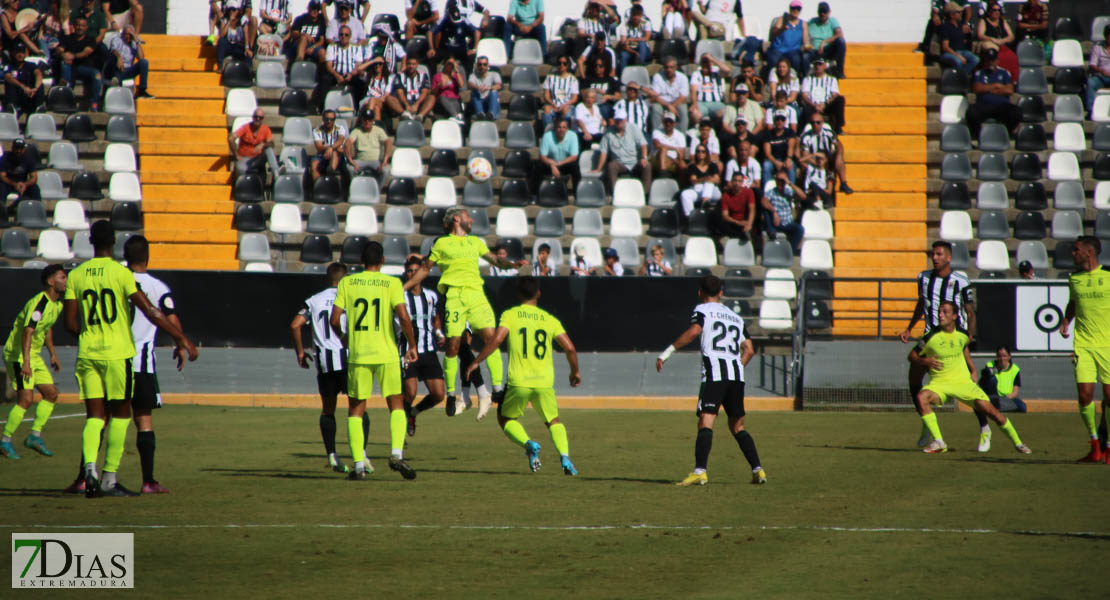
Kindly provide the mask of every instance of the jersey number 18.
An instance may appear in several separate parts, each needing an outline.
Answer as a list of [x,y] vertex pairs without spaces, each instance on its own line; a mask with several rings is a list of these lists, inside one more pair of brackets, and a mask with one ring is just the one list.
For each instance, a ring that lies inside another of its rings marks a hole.
[[[535,331],[534,336],[534,342],[533,353],[536,359],[543,359],[546,355],[547,331],[540,329]],[[528,331],[526,327],[521,327],[518,332],[521,337],[522,351],[522,355],[528,357]]]

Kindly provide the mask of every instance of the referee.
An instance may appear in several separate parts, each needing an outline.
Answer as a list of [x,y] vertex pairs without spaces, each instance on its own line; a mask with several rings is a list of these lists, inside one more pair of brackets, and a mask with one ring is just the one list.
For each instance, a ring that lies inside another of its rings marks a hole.
[[[940,305],[945,302],[952,302],[959,308],[956,329],[964,333],[970,338],[975,334],[975,307],[969,280],[964,272],[954,271],[951,266],[952,246],[948,241],[938,240],[932,244],[931,258],[934,269],[921,272],[917,277],[918,299],[909,324],[898,336],[905,344],[910,340],[912,328],[923,318],[925,327],[923,338],[940,326]],[[907,358],[910,362],[908,378],[910,396],[915,399],[922,388],[923,379],[928,370],[912,360],[912,353]],[[991,431],[985,414],[976,410],[975,414],[980,426],[979,452],[986,452],[990,450]],[[917,445],[923,447],[929,444],[933,437],[924,424]],[[920,354],[921,348],[915,348]]]

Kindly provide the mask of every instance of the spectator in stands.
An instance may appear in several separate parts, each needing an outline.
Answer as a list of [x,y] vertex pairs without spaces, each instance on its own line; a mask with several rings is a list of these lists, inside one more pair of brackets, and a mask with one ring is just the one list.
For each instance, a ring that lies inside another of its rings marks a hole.
[[45,94],[43,86],[43,73],[37,64],[26,61],[27,49],[21,44],[17,44],[13,49],[13,61],[8,67],[4,76],[5,98],[5,107],[20,114],[28,115],[38,111],[43,105],[45,98]]
[[346,2],[337,3],[336,17],[330,20],[327,26],[326,37],[330,46],[341,42],[341,37],[344,27],[350,31],[349,43],[353,45],[364,46],[369,42],[360,20],[353,15],[353,5]]
[[652,135],[652,144],[654,148],[654,166],[659,170],[676,178],[685,173],[687,153],[686,144],[686,135],[675,127],[676,119],[673,113],[667,112],[662,115],[662,128],[654,131]]
[[507,55],[512,57],[513,41],[513,36],[538,39],[542,54],[547,55],[547,46],[546,31],[544,23],[544,0],[511,0],[503,33],[503,41]]
[[577,130],[583,144],[597,144],[605,129],[605,121],[596,102],[596,91],[590,88],[582,91],[581,97],[582,101],[576,107],[574,116]]
[[461,93],[465,86],[465,82],[454,57],[448,57],[443,63],[442,70],[432,78],[432,94],[435,98],[435,102],[439,109],[449,116],[461,127],[466,124],[462,110]]
[[30,23],[21,28],[16,28],[16,18],[19,11],[19,0],[4,0],[4,8],[0,16],[0,27],[2,27],[2,48],[10,56],[13,52],[16,45],[21,44],[36,54],[43,54],[31,37],[35,28],[35,23]]
[[954,4],[957,11],[961,13],[960,19],[962,32],[969,36],[971,32],[969,23],[972,16],[972,9],[967,0],[958,0],[958,2],[950,2],[946,0],[933,0],[930,18],[927,22],[922,43],[918,46],[917,51],[923,53],[929,52],[932,39],[935,35],[939,35],[939,28],[948,20],[947,11],[949,6]]
[[474,27],[480,31],[484,30],[488,26],[490,19],[490,15],[489,10],[476,0],[456,0],[456,3],[459,8],[464,19],[471,23]]
[[94,54],[96,50],[97,42],[89,33],[88,26],[88,21],[83,15],[78,15],[74,21],[74,33],[64,38],[62,44],[64,51],[62,58],[61,71],[62,79],[72,88],[77,78],[81,80],[91,101],[91,110],[97,113],[100,109],[100,104],[102,80],[100,67],[97,63]]
[[1019,275],[1021,279],[1028,280],[1036,279],[1036,274],[1030,261],[1026,260],[1020,263],[1018,267]]
[[489,58],[483,55],[477,58],[474,71],[469,76],[467,87],[471,90],[470,101],[471,111],[475,119],[494,121],[500,113],[500,106],[499,93],[502,88],[502,81],[499,71],[489,69]]
[[235,8],[229,8],[226,13],[227,17],[221,21],[219,31],[219,40],[217,44],[217,71],[222,72],[226,58],[247,59],[253,58],[253,49],[247,44],[246,28],[241,10]]
[[135,88],[135,98],[154,98],[148,93],[149,71],[149,65],[145,57],[143,47],[137,38],[134,27],[130,25],[125,25],[122,33],[111,40],[109,47],[111,55],[105,68],[105,76],[110,79],[115,77],[121,80],[133,78],[138,78]]
[[[336,5],[345,3],[353,6],[357,4],[358,6],[358,19],[364,24],[370,13],[371,4],[369,0],[323,0],[324,4],[328,6]],[[337,6],[333,10],[333,14],[338,11]]]
[[616,77],[617,56],[615,51],[607,42],[608,37],[605,33],[599,32],[593,36],[593,43],[585,48],[577,60],[577,65],[578,73],[583,74],[587,73],[587,65],[599,59],[605,62],[607,75],[611,77]]
[[729,158],[735,158],[739,156],[739,148],[741,144],[748,143],[757,151],[760,147],[760,141],[761,135],[754,135],[749,129],[749,124],[747,120],[743,115],[738,115],[730,126],[727,122],[723,124],[720,131],[720,139],[724,155]]
[[821,1],[818,6],[818,16],[809,20],[807,27],[813,49],[812,54],[813,58],[821,58],[836,62],[836,69],[832,74],[838,78],[843,78],[845,65],[846,45],[842,28],[838,20],[830,15],[831,9],[828,2]]
[[37,151],[28,151],[24,138],[17,138],[12,142],[11,150],[0,157],[0,194],[3,194],[2,199],[6,199],[13,194],[17,196],[7,210],[8,214],[14,214],[18,203],[23,200],[41,200],[41,195],[37,183],[37,171],[39,167],[39,161]]
[[665,252],[662,244],[654,244],[650,249],[650,256],[640,268],[638,274],[642,276],[659,277],[672,275],[673,271],[673,267],[669,262],[665,260]]
[[941,55],[939,60],[943,65],[960,70],[967,74],[971,73],[979,63],[979,58],[969,50],[966,38],[966,23],[960,24],[964,9],[954,2],[949,2],[945,7],[946,20],[938,29],[937,34],[940,39]]
[[621,71],[630,64],[645,65],[651,62],[652,54],[649,44],[652,40],[653,34],[650,21],[645,18],[642,5],[634,4],[630,10],[628,20],[618,28],[619,47],[619,62]]
[[1021,382],[1020,368],[1012,360],[1012,356],[1009,348],[1003,345],[996,350],[996,359],[987,363],[980,373],[979,385],[989,397],[992,405],[1001,412],[1019,412],[1023,413],[1027,411],[1026,403],[1019,397]]
[[1016,81],[1019,74],[1019,68],[1017,56],[1010,46],[1015,38],[1013,31],[1003,14],[1001,5],[996,1],[990,1],[988,5],[986,11],[977,24],[977,38],[980,44],[980,50],[993,49],[998,51],[998,64],[1011,73],[1012,80]]
[[771,27],[771,45],[766,55],[767,65],[777,65],[782,58],[786,58],[797,73],[802,74],[806,73],[808,69],[804,48],[810,46],[808,27],[805,21],[800,18],[803,3],[799,0],[792,0],[789,5],[789,10],[773,20]]
[[595,39],[597,34],[601,33],[604,37],[605,43],[608,44],[611,27],[621,20],[611,5],[594,0],[588,0],[585,6],[582,17],[577,24],[578,37],[576,41],[582,42],[573,49],[579,53],[584,49],[584,45]]
[[607,75],[605,61],[595,58],[589,62],[590,68],[589,75],[579,81],[579,90],[592,89],[597,93],[597,102],[606,125],[611,125],[611,121],[615,103],[622,98],[620,81]]
[[662,70],[654,75],[651,86],[652,90],[651,99],[657,104],[653,109],[653,123],[659,123],[663,112],[668,111],[676,115],[679,128],[684,132],[688,127],[687,103],[689,99],[689,81],[685,74],[678,70],[677,62],[673,57],[669,57],[664,62]]
[[688,30],[688,26],[684,16],[689,12],[689,7],[686,0],[663,0],[661,14],[662,23],[661,25],[660,34],[663,39],[686,39]]
[[101,44],[107,32],[107,23],[103,12],[96,7],[94,0],[83,0],[79,9],[71,12],[70,20],[71,26],[75,26],[77,18],[83,16],[87,21],[87,30],[91,36],[95,39],[96,44]]
[[746,85],[748,89],[749,99],[757,104],[761,104],[764,100],[764,93],[765,83],[763,79],[759,77],[755,70],[754,63],[746,60],[741,66],[741,73],[733,82],[734,87],[742,83]]
[[428,55],[436,61],[441,61],[448,57],[455,59],[458,67],[463,67],[465,71],[471,72],[477,45],[481,38],[481,32],[466,19],[460,9],[456,0],[450,0],[447,4],[446,17],[434,28],[432,36],[433,42],[433,48]]
[[100,4],[110,31],[123,31],[128,25],[132,26],[136,32],[141,32],[144,15],[143,7],[139,0],[105,0]]
[[569,133],[569,121],[565,119],[559,119],[554,122],[554,127],[543,134],[540,144],[540,162],[549,169],[551,177],[570,177],[576,189],[580,178],[580,171],[578,166],[579,154],[579,143],[576,135]]
[[1042,46],[1046,46],[1048,41],[1049,11],[1047,5],[1040,0],[1028,0],[1019,8],[1017,28],[1017,41],[1021,42],[1025,39],[1033,39],[1040,42]]
[[574,276],[589,276],[594,275],[596,270],[594,265],[590,262],[586,255],[586,249],[584,245],[579,245],[575,251],[575,255],[570,259],[571,274]]
[[243,125],[237,130],[232,133],[229,140],[236,163],[236,172],[240,174],[255,172],[261,173],[265,178],[265,166],[269,164],[272,174],[276,177],[279,173],[279,164],[275,153],[273,137],[271,129],[264,124],[265,112],[262,108],[256,108],[249,123]]
[[614,114],[618,111],[622,111],[628,116],[629,126],[639,129],[646,139],[650,132],[651,122],[651,108],[647,101],[642,97],[640,85],[631,81],[625,88],[625,97],[616,101],[614,105]]
[[763,129],[764,112],[762,108],[757,102],[750,98],[750,88],[746,83],[740,81],[732,86],[730,93],[730,105],[725,108],[723,119],[723,123],[736,123],[738,117],[743,117],[745,122],[750,127],[752,134],[757,134]]
[[289,34],[292,21],[292,17],[289,7],[289,0],[262,0],[260,6],[259,29],[262,34],[272,34],[284,37]]
[[318,61],[321,57],[316,55],[324,50],[326,42],[326,36],[327,20],[323,14],[321,0],[310,0],[306,12],[296,17],[291,27],[292,33],[290,40],[286,47],[286,55],[292,60],[302,61],[307,59]]
[[846,181],[846,169],[843,157],[844,153],[843,145],[836,134],[820,114],[814,114],[809,125],[805,129],[800,137],[798,147],[798,163],[804,165],[811,165],[816,164],[816,155],[820,153],[825,155],[829,163],[835,170],[840,179],[840,191],[851,195],[853,191]]
[[[519,273],[519,267],[514,267],[503,268],[495,264],[489,265],[489,275],[497,277],[516,277]],[[498,242],[492,249],[493,254],[503,263],[510,262],[508,258],[508,246],[503,242]]]
[[771,92],[771,101],[773,101],[779,92],[785,93],[787,103],[795,106],[795,110],[797,110],[798,97],[801,90],[800,80],[797,73],[790,66],[789,61],[784,58],[779,60],[769,75],[768,82]]
[[359,107],[360,111],[368,111],[372,113],[375,120],[381,120],[383,116],[383,109],[386,100],[392,91],[392,77],[386,73],[384,59],[377,57],[367,61],[366,80],[366,93]]
[[354,32],[345,24],[339,31],[339,43],[328,44],[323,65],[318,74],[318,82],[313,94],[313,103],[322,111],[327,93],[335,87],[346,87],[351,93],[355,106],[359,106],[366,93],[367,84],[363,74],[370,66],[365,54],[365,48],[354,43],[352,37]]
[[407,19],[405,27],[405,38],[410,40],[418,35],[430,33],[435,26],[440,22],[440,15],[431,0],[405,0],[405,14]]
[[762,145],[764,157],[762,179],[765,186],[771,182],[773,175],[781,170],[787,172],[790,181],[794,181],[795,165],[792,158],[795,154],[797,138],[793,131],[786,127],[786,117],[782,114],[774,114],[772,128],[764,133]]
[[748,30],[743,16],[742,3],[740,0],[736,0],[735,12],[736,18],[736,22],[740,35],[733,42],[731,57],[735,62],[755,62],[757,53],[762,51],[762,41],[758,36],[759,32],[751,31]]
[[381,57],[385,62],[385,69],[387,74],[396,74],[403,67],[406,54],[403,46],[394,39],[394,35],[389,25],[383,22],[373,26],[374,37],[367,46],[367,58]]
[[1099,90],[1110,85],[1110,24],[1103,28],[1102,34],[1104,39],[1101,43],[1093,45],[1088,63],[1090,74],[1087,81],[1086,94],[1086,106],[1088,113],[1092,112],[1094,100]]
[[690,95],[691,103],[689,111],[691,120],[700,121],[705,117],[720,120],[725,112],[727,96],[727,81],[723,75],[731,74],[731,67],[722,61],[715,58],[709,53],[705,53],[700,58],[699,70],[690,77]]
[[648,158],[649,154],[646,139],[640,130],[635,127],[627,127],[627,114],[618,110],[614,115],[614,128],[602,137],[598,165],[605,165],[611,191],[620,175],[629,174],[640,179],[645,192],[651,189],[652,171]]
[[357,127],[348,136],[344,146],[344,153],[348,163],[348,169],[353,176],[362,173],[368,174],[378,179],[379,183],[384,183],[389,175],[389,165],[394,150],[392,138],[375,122],[373,113],[363,111],[358,114]]
[[338,173],[345,162],[344,150],[348,133],[346,127],[336,123],[337,113],[332,110],[324,110],[322,117],[322,124],[313,131],[316,154],[312,159],[312,167],[311,172],[313,181],[324,175]]
[[741,175],[740,184],[751,189],[754,194],[761,194],[762,189],[761,185],[762,169],[754,157],[751,141],[745,140],[738,145],[738,156],[734,159],[730,159],[726,165],[725,172],[725,180],[731,182],[736,175]]
[[257,21],[253,15],[253,11],[252,0],[221,0],[222,5],[221,9],[223,17],[226,18],[233,9],[241,14],[241,21],[245,36],[246,44],[248,48],[254,49],[257,35]]
[[613,276],[618,277],[623,276],[624,272],[623,264],[620,263],[619,254],[615,248],[610,247],[605,250],[604,257],[603,274],[607,276]]
[[776,170],[773,180],[769,180],[765,185],[762,203],[764,210],[764,230],[771,240],[775,240],[777,232],[787,234],[795,256],[798,254],[804,234],[804,229],[794,218],[794,190],[789,183],[792,179],[786,168]]
[[694,0],[690,8],[689,18],[696,24],[699,40],[716,39],[724,39],[731,36],[732,27],[736,23],[737,15],[736,10],[739,4],[738,0]]
[[784,91],[780,90],[776,92],[773,106],[765,112],[764,121],[765,128],[768,129],[772,128],[774,118],[778,116],[784,116],[786,123],[786,128],[795,133],[796,133],[798,128],[798,119],[797,112],[794,107],[788,104],[787,99],[788,97]]
[[723,171],[723,163],[721,159],[721,146],[719,140],[713,128],[713,123],[711,119],[707,118],[703,118],[699,123],[698,128],[698,134],[690,140],[688,148],[688,154],[693,157],[695,153],[697,146],[704,145],[708,151],[708,160],[716,165],[719,172]]
[[549,73],[545,79],[543,86],[543,98],[544,102],[542,120],[545,125],[552,123],[556,118],[568,119],[572,117],[574,108],[578,101],[579,91],[579,83],[577,78],[569,72],[570,59],[564,55],[557,60],[555,72]]
[[822,208],[830,208],[835,204],[834,191],[835,175],[829,168],[827,156],[821,151],[814,154],[812,162],[806,165],[801,187],[790,181],[790,185],[794,192],[796,197],[803,200],[803,210],[816,210]]
[[820,114],[824,115],[835,132],[841,134],[844,124],[845,101],[839,92],[838,79],[826,73],[826,64],[824,58],[818,58],[813,63],[811,73],[802,82],[800,95],[802,108],[801,122],[806,123],[811,121],[814,114]]
[[976,102],[969,107],[966,113],[966,121],[973,140],[977,140],[981,124],[986,120],[992,118],[1003,122],[1012,135],[1021,121],[1022,111],[1009,100],[1014,91],[1014,84],[1009,72],[997,65],[998,51],[989,48],[982,53],[982,67],[973,77],[972,90],[977,96]]
[[687,167],[685,176],[687,187],[680,193],[680,206],[684,217],[688,218],[695,208],[710,209],[713,203],[720,201],[721,197],[720,185],[721,181],[721,172],[718,164],[710,160],[710,150],[703,144],[697,144],[692,151],[692,159]]
[[538,277],[543,276],[553,276],[558,275],[558,265],[551,256],[551,246],[547,243],[542,243],[537,249],[531,275]]
[[756,204],[754,193],[745,183],[745,176],[738,171],[729,179],[719,205],[716,210],[710,213],[710,228],[714,235],[735,238],[746,242],[750,237],[755,220]]
[[394,77],[391,95],[386,98],[385,104],[393,113],[401,115],[402,118],[423,120],[434,106],[435,98],[430,92],[430,82],[427,74],[418,70],[419,62],[417,58],[409,55],[405,60],[405,69]]
[[48,60],[57,59],[61,51],[60,44],[63,37],[72,33],[72,26],[69,21],[70,4],[66,1],[64,11],[61,0],[50,0],[49,7],[41,23],[38,33],[38,42],[39,50],[45,54]]

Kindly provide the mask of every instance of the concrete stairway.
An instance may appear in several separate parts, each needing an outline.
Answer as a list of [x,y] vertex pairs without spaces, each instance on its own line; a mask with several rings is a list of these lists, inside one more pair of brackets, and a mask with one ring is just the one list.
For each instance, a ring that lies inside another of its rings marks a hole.
[[[842,138],[845,149],[848,180],[856,192],[852,195],[838,194],[834,220],[835,277],[882,278],[913,278],[926,264],[924,253],[928,246],[926,216],[927,205],[926,72],[922,55],[913,53],[913,44],[850,44],[845,78],[839,83],[846,100],[846,128]],[[880,309],[878,284],[845,282],[834,285],[834,335],[889,335],[904,328],[915,302],[893,298],[913,298],[917,291],[912,283],[887,284],[882,287],[881,326],[875,321]]]
[[150,63],[151,77],[150,92],[157,98],[140,100],[137,106],[138,144],[144,200],[145,234],[151,242],[152,266],[165,269],[239,269],[236,257],[237,239],[233,224],[226,123],[220,75],[215,71],[215,51],[198,36],[145,35],[145,52]]

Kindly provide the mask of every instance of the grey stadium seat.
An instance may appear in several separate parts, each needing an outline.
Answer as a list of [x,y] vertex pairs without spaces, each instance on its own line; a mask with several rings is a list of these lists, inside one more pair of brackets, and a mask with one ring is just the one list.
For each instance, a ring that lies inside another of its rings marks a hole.
[[138,138],[135,117],[131,115],[112,115],[109,120],[106,127],[106,138],[108,142],[131,143],[136,142]]
[[1086,206],[1085,193],[1082,182],[1069,180],[1070,181],[1058,181],[1054,193],[1054,208],[1059,209],[1084,210]]
[[966,154],[958,153],[945,155],[941,167],[941,179],[948,181],[965,181],[971,178],[971,164]]
[[1009,170],[1004,155],[995,153],[986,153],[981,156],[978,164],[977,175],[978,179],[986,181],[1001,181],[1006,179],[1009,175]]
[[524,149],[536,147],[537,143],[535,133],[531,122],[512,122],[506,131],[505,142],[505,147],[512,149]]
[[600,207],[607,204],[607,198],[604,185],[600,179],[592,178],[582,178],[577,186],[575,197],[575,205],[581,207]]
[[998,211],[985,211],[981,213],[978,224],[978,238],[985,240],[1002,240],[1007,239],[1010,235],[1009,227],[1005,213]]
[[535,216],[534,235],[546,237],[558,237],[564,235],[566,228],[566,224],[565,219],[561,211],[557,209],[546,209],[541,211]]
[[[338,231],[338,221],[335,209],[331,206],[314,206],[307,219],[306,232],[310,233],[331,234]],[[276,63],[264,63],[267,64],[278,64]]]
[[781,239],[776,239],[765,244],[763,249],[762,262],[763,266],[769,268],[788,268],[792,267],[794,258],[793,251],[788,241]]
[[1041,241],[1023,241],[1019,243],[1016,255],[1016,259],[1019,264],[1025,261],[1029,261],[1035,270],[1049,269],[1049,262],[1047,250]]
[[945,152],[969,152],[972,148],[969,130],[965,124],[959,123],[946,125],[942,133],[940,144],[940,149]]
[[239,260],[244,261],[267,261],[271,260],[269,243],[265,235],[260,233],[249,233],[243,235],[239,244]]
[[464,186],[463,192],[462,205],[467,206],[480,207],[491,206],[494,202],[494,196],[491,182],[487,181],[482,183],[467,180]]
[[983,151],[998,152],[1009,150],[1010,145],[1010,140],[1008,132],[1005,126],[999,123],[986,123],[982,125],[979,135],[979,149]]

